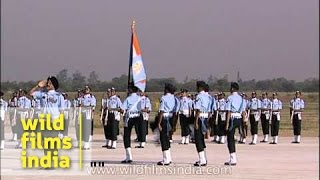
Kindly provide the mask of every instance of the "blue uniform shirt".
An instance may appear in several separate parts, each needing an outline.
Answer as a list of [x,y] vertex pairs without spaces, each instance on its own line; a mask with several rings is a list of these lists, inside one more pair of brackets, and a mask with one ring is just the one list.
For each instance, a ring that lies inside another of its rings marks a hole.
[[41,107],[45,108],[44,109],[44,113],[51,114],[51,117],[54,119],[59,117],[61,109],[62,110],[64,110],[65,107],[64,98],[60,92],[56,92],[55,90],[51,90],[47,92],[45,91],[37,91],[33,92],[32,96],[36,99],[39,99],[40,101]]
[[165,94],[167,95],[162,96],[160,102],[159,111],[161,111],[165,113],[173,113],[177,111],[179,106],[178,103],[178,101],[174,95],[170,93]]
[[124,101],[122,104],[121,109],[125,111],[132,112],[140,112],[141,110],[141,103],[140,96],[135,93],[131,93]]
[[179,110],[182,112],[187,110],[192,109],[192,100],[190,98],[186,97],[182,97],[180,100],[180,105]]
[[253,110],[257,110],[261,108],[261,101],[260,100],[256,98],[252,98],[250,102],[249,100],[249,109]]
[[271,103],[271,110],[281,110],[282,108],[282,102],[281,101],[277,99],[273,99]]
[[95,96],[89,93],[90,94],[86,94],[82,97],[84,98],[81,98],[81,105],[85,107],[93,107],[93,109],[95,108],[96,104],[96,100]]
[[106,106],[107,105],[106,107],[114,109],[112,108],[120,108],[122,104],[122,103],[119,97],[115,95],[114,95],[112,96],[109,98],[108,97],[106,104],[107,102]]
[[211,107],[212,99],[214,98],[210,98],[211,96],[207,93],[203,91],[201,91],[197,96],[195,102],[194,109],[198,109],[201,113],[207,113],[211,111]]
[[271,103],[270,99],[266,98],[264,98],[261,102],[261,108],[266,109],[271,109]]
[[304,103],[303,99],[299,98],[296,98],[292,100],[291,103],[293,104],[290,104],[290,107],[294,109],[292,110],[297,110],[304,109]]
[[152,108],[151,103],[151,102],[149,98],[145,96],[142,96],[141,99],[141,109],[146,109],[150,111],[151,111],[151,106]]
[[237,93],[239,92],[234,92],[229,96],[228,96],[226,104],[226,110],[231,112],[232,113],[243,113],[241,112],[245,111],[245,105],[246,107],[244,99]]
[[16,103],[18,103],[18,107],[21,108],[31,108],[31,102],[27,97],[23,96],[22,96],[18,98],[18,102]]

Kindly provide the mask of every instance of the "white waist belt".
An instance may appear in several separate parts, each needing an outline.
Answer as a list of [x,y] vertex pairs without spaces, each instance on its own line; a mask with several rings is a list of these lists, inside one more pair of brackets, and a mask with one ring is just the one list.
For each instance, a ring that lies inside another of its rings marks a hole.
[[263,111],[263,114],[269,114],[269,111]]
[[129,118],[135,118],[140,116],[140,113],[136,112],[129,112]]
[[301,112],[294,112],[294,114],[301,114]]
[[231,118],[241,118],[242,117],[241,113],[233,112],[235,113],[231,113]]
[[163,117],[167,118],[168,117],[172,117],[174,115],[171,113],[163,113]]
[[271,113],[275,115],[280,114],[280,112],[273,112]]
[[181,110],[180,113],[181,114],[185,115],[189,115],[189,110]]
[[208,113],[200,113],[199,117],[202,118],[208,118]]

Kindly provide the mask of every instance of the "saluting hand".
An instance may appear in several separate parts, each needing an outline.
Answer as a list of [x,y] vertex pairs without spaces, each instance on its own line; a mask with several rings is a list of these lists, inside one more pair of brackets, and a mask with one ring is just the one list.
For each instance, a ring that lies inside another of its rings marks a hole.
[[47,84],[47,80],[42,80],[38,82],[38,87],[42,88],[46,86]]

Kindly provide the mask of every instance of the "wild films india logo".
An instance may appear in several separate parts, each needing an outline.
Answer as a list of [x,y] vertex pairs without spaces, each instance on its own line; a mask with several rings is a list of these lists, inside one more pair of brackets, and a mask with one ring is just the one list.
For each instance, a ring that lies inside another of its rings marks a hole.
[[[23,127],[23,133],[21,137],[21,147],[22,145],[21,160],[22,168],[26,169],[39,168],[55,168],[69,169],[71,162],[70,157],[63,155],[59,156],[59,150],[70,150],[72,147],[72,141],[71,137],[67,137],[59,138],[58,136],[59,132],[63,131],[65,127],[64,124],[64,115],[60,114],[58,118],[51,120],[51,114],[39,114],[39,118],[31,119],[21,119],[22,129]],[[33,150],[43,150],[44,154],[40,156],[32,154]]]

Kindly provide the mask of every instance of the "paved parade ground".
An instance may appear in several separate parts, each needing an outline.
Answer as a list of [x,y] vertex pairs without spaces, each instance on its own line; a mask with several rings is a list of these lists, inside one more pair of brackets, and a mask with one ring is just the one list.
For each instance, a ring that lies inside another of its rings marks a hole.
[[[5,150],[1,151],[1,169],[2,179],[54,179],[80,180],[92,178],[97,179],[151,179],[162,179],[166,178],[175,179],[248,179],[305,179],[319,179],[319,141],[317,137],[308,137],[302,138],[302,144],[291,144],[292,137],[279,137],[279,145],[263,144],[260,143],[254,146],[246,144],[237,144],[238,163],[236,167],[223,166],[228,157],[228,153],[226,144],[215,144],[207,140],[207,151],[208,165],[205,167],[198,168],[193,167],[193,163],[199,159],[194,144],[184,145],[178,144],[180,137],[174,135],[174,141],[172,145],[172,154],[173,164],[165,167],[155,165],[157,161],[161,160],[162,154],[159,144],[152,142],[152,135],[147,139],[149,141],[144,149],[137,149],[133,147],[137,144],[132,141],[132,150],[134,163],[130,165],[121,164],[120,161],[124,159],[125,155],[122,138],[120,137],[117,149],[112,149],[100,148],[104,143],[102,135],[95,135],[91,150],[84,152],[83,171],[79,173],[77,161],[71,166],[76,169],[72,174],[70,170],[22,170],[20,158],[21,154],[21,150],[14,149],[16,142],[10,142],[6,141],[6,146]],[[91,161],[97,161],[104,162],[104,167],[94,169],[89,167]],[[79,153],[79,149],[75,149],[71,152],[71,156],[77,157]],[[9,137],[9,133],[6,137]]]

